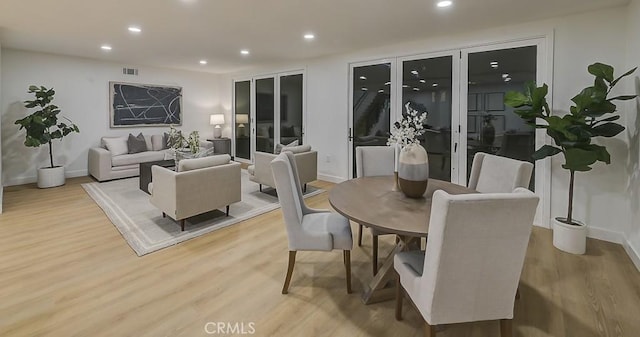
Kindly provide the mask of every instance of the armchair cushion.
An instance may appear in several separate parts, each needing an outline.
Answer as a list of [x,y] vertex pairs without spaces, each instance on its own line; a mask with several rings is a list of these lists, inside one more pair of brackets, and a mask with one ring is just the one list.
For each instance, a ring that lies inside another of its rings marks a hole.
[[278,154],[282,152],[285,148],[291,147],[298,146],[299,143],[297,139],[296,140],[291,142],[286,145],[280,144],[281,143],[276,144],[274,154]]
[[226,154],[222,155],[217,155],[199,158],[188,159],[184,159],[179,161],[178,168],[178,172],[183,172],[207,167],[211,167],[230,163],[230,156]]

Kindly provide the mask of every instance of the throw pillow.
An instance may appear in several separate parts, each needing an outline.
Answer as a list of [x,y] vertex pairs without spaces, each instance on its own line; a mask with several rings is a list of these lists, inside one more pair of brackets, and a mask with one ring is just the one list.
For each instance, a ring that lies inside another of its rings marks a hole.
[[134,153],[138,153],[147,151],[147,147],[146,142],[143,135],[140,132],[138,136],[132,136],[134,135],[130,133],[128,137],[127,146],[128,144],[128,153],[132,154]]
[[165,132],[163,135],[163,139],[162,143],[163,145],[162,149],[168,149],[170,147],[168,143],[169,141],[169,134]]
[[286,145],[280,144],[281,143],[276,144],[275,151],[274,149],[274,154],[279,154],[285,149],[283,148],[289,147],[298,146],[299,142],[300,141],[296,140]]
[[150,148],[154,151],[160,151],[166,148],[166,142],[164,142],[164,136],[162,135],[152,135],[151,138],[152,147]]
[[105,147],[110,151],[112,156],[122,155],[123,154],[128,154],[127,138],[123,137],[119,137],[117,138],[103,138],[104,144],[105,142]]

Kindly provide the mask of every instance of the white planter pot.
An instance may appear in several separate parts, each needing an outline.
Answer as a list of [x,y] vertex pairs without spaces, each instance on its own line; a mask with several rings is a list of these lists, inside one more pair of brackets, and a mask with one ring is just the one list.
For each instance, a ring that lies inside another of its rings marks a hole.
[[587,229],[586,225],[573,219],[574,225],[570,225],[560,221],[557,219],[566,219],[564,218],[555,218],[553,221],[553,245],[557,248],[563,251],[574,254],[584,254],[586,250],[586,239]]
[[51,168],[39,168],[37,174],[37,186],[40,188],[48,188],[53,187],[60,186],[65,184],[65,173],[64,166],[58,166]]

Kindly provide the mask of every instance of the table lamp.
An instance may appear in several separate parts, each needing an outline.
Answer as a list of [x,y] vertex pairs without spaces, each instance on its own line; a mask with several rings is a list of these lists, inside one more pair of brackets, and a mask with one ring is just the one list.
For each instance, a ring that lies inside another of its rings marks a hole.
[[245,124],[249,123],[249,119],[248,114],[237,114],[236,117],[236,123],[238,127],[238,136],[243,137],[245,137]]
[[215,125],[214,128],[214,138],[221,138],[221,127],[224,123],[224,114],[214,114],[210,115],[210,125]]

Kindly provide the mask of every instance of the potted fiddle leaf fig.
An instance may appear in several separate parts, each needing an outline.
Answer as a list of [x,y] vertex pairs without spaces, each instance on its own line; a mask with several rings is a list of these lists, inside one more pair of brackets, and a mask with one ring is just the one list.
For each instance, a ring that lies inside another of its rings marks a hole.
[[615,122],[621,116],[616,114],[617,107],[614,102],[634,99],[637,95],[626,95],[609,97],[613,88],[625,77],[631,75],[637,68],[631,70],[616,78],[612,66],[600,63],[594,63],[588,67],[588,72],[595,77],[593,85],[585,88],[571,99],[573,103],[568,114],[561,116],[553,115],[546,99],[549,87],[545,84],[539,88],[533,83],[526,83],[525,92],[507,92],[504,100],[506,105],[516,108],[515,112],[530,125],[539,128],[546,129],[546,134],[553,139],[555,145],[544,145],[533,154],[533,159],[537,160],[561,154],[565,161],[561,167],[569,171],[568,209],[566,217],[556,217],[553,223],[553,246],[570,253],[584,254],[586,247],[586,225],[573,218],[573,206],[575,173],[590,171],[593,165],[600,161],[609,165],[612,157],[605,146],[594,143],[594,138],[601,137],[611,138],[619,134],[626,128]]
[[26,108],[34,108],[38,110],[23,118],[16,121],[15,124],[20,125],[20,130],[25,129],[26,133],[24,144],[29,147],[38,147],[44,144],[49,144],[49,155],[50,167],[39,168],[37,172],[37,185],[41,188],[60,186],[65,183],[65,177],[64,166],[54,166],[52,141],[55,139],[61,139],[69,134],[73,132],[79,132],[78,127],[66,118],[65,119],[70,123],[60,122],[57,115],[61,112],[57,105],[51,104],[54,98],[55,90],[47,88],[43,86],[39,87],[33,85],[29,87],[28,93],[34,93],[35,99],[24,102]]

